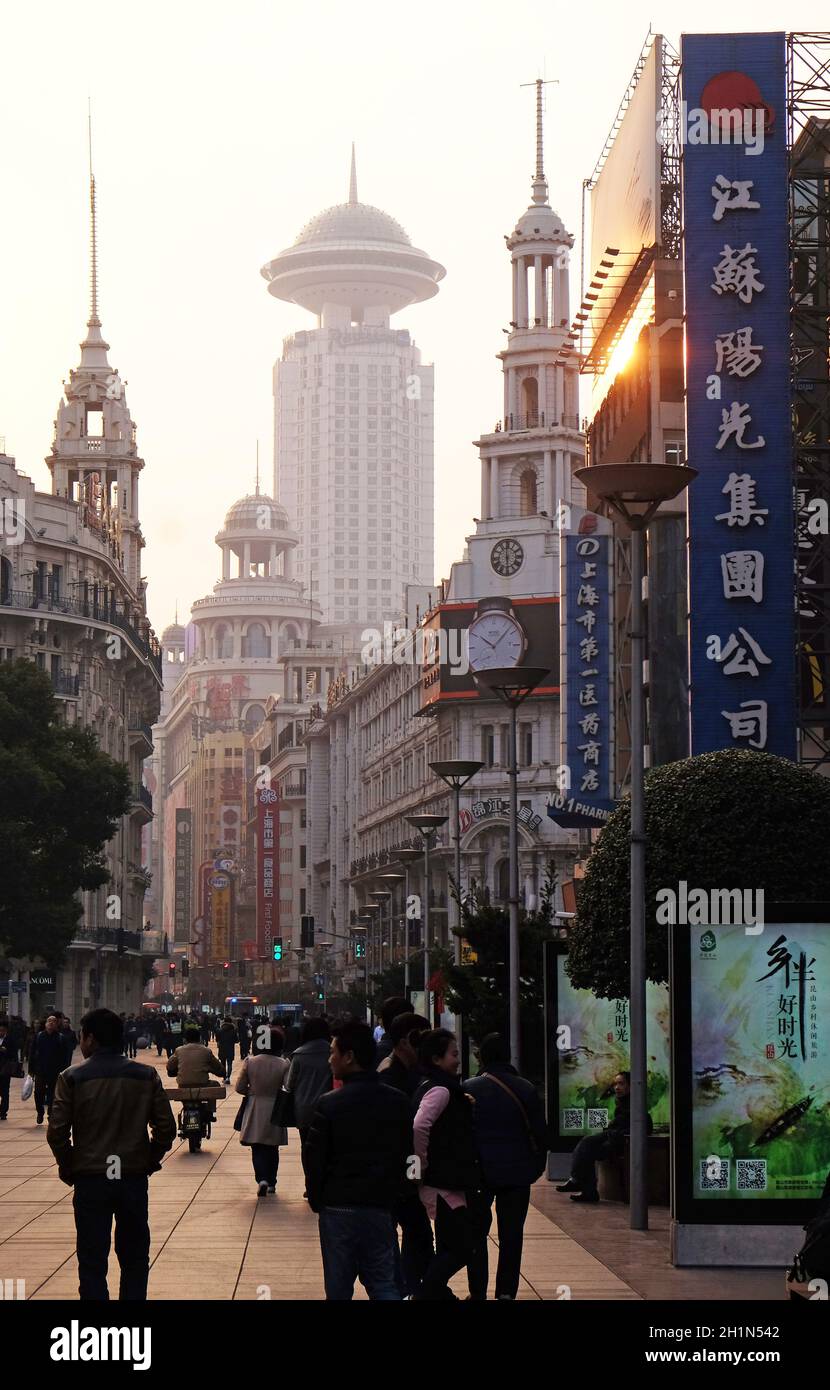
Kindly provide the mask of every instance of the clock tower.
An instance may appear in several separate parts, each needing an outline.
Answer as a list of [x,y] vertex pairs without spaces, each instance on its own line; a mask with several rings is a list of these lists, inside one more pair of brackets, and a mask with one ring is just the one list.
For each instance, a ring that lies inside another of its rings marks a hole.
[[530,204],[505,240],[511,259],[512,311],[506,345],[500,355],[504,384],[503,417],[475,442],[481,457],[481,499],[475,534],[468,538],[465,560],[453,566],[450,593],[455,600],[492,595],[513,596],[559,592],[557,511],[560,502],[584,504],[585,492],[573,473],[585,463],[585,437],[579,426],[578,369],[573,355],[559,356],[570,327],[569,278],[573,238],[549,203],[543,156],[542,80],[536,82],[536,164]]

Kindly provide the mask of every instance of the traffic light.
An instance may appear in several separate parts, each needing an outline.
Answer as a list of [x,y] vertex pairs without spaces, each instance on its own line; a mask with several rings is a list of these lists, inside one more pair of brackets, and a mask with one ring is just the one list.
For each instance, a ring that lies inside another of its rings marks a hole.
[[273,961],[278,962],[282,961],[283,949],[283,942],[281,936],[273,939]]
[[170,977],[174,977],[176,972],[176,965],[174,961],[170,961],[168,968],[168,972]]
[[308,949],[313,948],[314,944],[315,922],[314,916],[309,914],[303,914],[301,917],[301,949]]
[[181,969],[182,977],[185,979],[189,977],[190,966],[189,962],[186,958],[182,958]]
[[230,964],[229,960],[223,963],[223,971],[226,976],[229,972]]
[[354,937],[354,949],[355,959],[363,959],[365,956],[365,940],[362,935]]

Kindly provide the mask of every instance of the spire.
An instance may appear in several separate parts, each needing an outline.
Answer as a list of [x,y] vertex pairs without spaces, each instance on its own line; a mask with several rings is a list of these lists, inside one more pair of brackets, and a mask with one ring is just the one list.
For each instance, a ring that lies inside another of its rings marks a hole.
[[90,317],[88,321],[88,327],[96,326],[100,327],[97,304],[97,246],[96,201],[95,182],[93,168],[92,149],[91,102],[90,100],[88,111],[89,174],[90,182],[90,255],[91,277],[91,294]]
[[260,483],[259,460],[259,442],[257,439],[256,444],[256,476],[255,495],[260,496]]
[[98,313],[97,217],[95,180],[93,170],[92,145],[91,101],[90,99],[88,110],[89,180],[90,182],[90,315],[87,321],[88,334],[81,345],[82,351],[81,368],[110,368],[106,355],[110,345],[104,341],[101,332],[101,323]]
[[355,204],[358,202],[356,169],[355,148],[354,142],[352,142],[349,192],[349,196],[348,200],[350,204]]
[[554,84],[557,80],[545,80],[538,77],[534,83],[522,84],[524,86],[535,86],[536,90],[536,164],[535,173],[532,183],[532,203],[538,205],[548,205],[548,186],[544,170],[543,143],[543,92],[544,86]]

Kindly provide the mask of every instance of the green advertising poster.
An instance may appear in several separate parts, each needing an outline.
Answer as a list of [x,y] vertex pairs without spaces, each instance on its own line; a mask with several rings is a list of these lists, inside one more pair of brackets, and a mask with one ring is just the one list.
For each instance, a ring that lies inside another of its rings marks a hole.
[[692,1196],[709,1202],[819,1198],[830,1166],[830,1051],[826,1045],[830,1002],[830,930],[826,924],[790,923],[778,926],[766,924],[758,934],[742,926],[717,926],[692,930],[690,943],[692,1112]]
[[[616,1074],[629,1068],[630,1033],[628,999],[601,999],[588,990],[574,988],[565,970],[566,954],[556,956],[556,1029],[555,1050],[558,1079],[558,1129],[562,1140],[575,1139],[606,1127],[613,1118],[614,1106],[613,1081]],[[669,1000],[667,986],[647,983],[647,1058],[648,1076],[647,1103],[655,1131],[668,1131],[670,1114],[670,1090]]]

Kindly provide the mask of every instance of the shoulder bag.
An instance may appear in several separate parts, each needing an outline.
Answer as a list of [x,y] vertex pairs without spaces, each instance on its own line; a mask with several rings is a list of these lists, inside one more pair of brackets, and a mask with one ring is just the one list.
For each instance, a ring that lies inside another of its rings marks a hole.
[[498,1086],[510,1097],[521,1112],[527,1134],[528,1143],[534,1160],[541,1165],[540,1172],[544,1170],[546,1159],[546,1154],[542,1152],[532,1130],[526,1108],[520,1098],[512,1088],[502,1080],[491,1073],[487,1072],[485,1077]]

